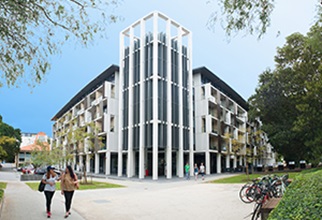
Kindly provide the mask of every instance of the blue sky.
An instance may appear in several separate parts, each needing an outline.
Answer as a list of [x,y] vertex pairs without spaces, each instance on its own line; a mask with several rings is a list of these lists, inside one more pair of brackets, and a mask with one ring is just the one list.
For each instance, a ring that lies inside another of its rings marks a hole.
[[[16,128],[20,128],[24,132],[38,132],[43,131],[52,137],[52,125],[51,118],[80,90],[90,81],[112,64],[119,64],[119,32],[140,18],[155,10],[159,11],[181,24],[192,32],[193,44],[193,68],[205,66],[212,71],[229,85],[246,100],[254,93],[258,82],[258,75],[268,68],[274,68],[274,59],[277,47],[281,47],[285,42],[285,37],[295,32],[306,33],[314,22],[316,0],[288,0],[276,1],[275,9],[272,16],[271,25],[263,39],[258,40],[256,36],[245,35],[240,33],[229,41],[220,25],[216,26],[215,31],[209,30],[206,25],[211,13],[218,9],[216,1],[196,0],[179,0],[175,1],[165,0],[160,1],[154,0],[147,1],[139,0],[134,1],[128,0],[123,0],[120,6],[114,9],[114,13],[123,17],[122,21],[110,25],[107,29],[107,38],[96,40],[93,44],[86,48],[75,44],[75,42],[70,42],[64,45],[60,55],[49,57],[52,64],[51,69],[42,83],[32,90],[21,83],[19,88],[0,88],[0,114],[5,122]],[[281,34],[277,37],[278,30]]]

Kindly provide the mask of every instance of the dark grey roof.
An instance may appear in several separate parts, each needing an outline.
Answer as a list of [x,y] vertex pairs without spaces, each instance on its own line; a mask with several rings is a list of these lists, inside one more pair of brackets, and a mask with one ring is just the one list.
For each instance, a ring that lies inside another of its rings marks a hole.
[[71,108],[84,98],[84,97],[95,89],[99,86],[109,77],[116,72],[119,71],[119,66],[115,65],[112,65],[109,67],[103,72],[94,79],[89,83],[81,90],[64,106],[64,107],[50,120],[55,121],[63,115]]
[[249,108],[247,102],[234,90],[222,80],[212,72],[208,69],[205,67],[200,67],[198,68],[193,69],[193,74],[195,74],[199,73],[203,75],[209,79],[217,89],[218,89],[233,100],[248,112]]
[[[112,65],[108,68],[89,83],[81,90],[50,120],[55,121],[63,115],[70,109],[80,101],[88,94],[94,90],[99,86],[109,77],[114,73],[119,71],[119,66],[115,65]],[[213,73],[205,67],[201,67],[193,70],[193,74],[199,73],[207,77],[214,85],[217,88],[237,103],[246,110],[248,110],[248,105],[246,101],[228,85]]]

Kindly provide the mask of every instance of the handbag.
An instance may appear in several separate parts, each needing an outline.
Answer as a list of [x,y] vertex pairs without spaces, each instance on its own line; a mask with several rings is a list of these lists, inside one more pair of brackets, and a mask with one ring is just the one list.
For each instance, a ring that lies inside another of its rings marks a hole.
[[42,179],[39,184],[38,189],[39,192],[43,192],[44,191],[45,185],[42,181]]

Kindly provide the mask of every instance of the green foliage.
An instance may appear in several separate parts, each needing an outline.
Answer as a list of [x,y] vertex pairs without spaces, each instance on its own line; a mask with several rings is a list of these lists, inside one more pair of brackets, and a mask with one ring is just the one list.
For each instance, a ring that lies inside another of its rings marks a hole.
[[93,35],[97,33],[103,33],[109,22],[114,22],[118,19],[111,11],[117,4],[116,0],[105,1],[103,0],[68,0],[64,1],[46,0],[18,0],[6,0],[0,2],[0,46],[2,49],[0,55],[0,70],[3,71],[1,76],[0,87],[5,83],[9,86],[15,85],[19,78],[24,78],[28,85],[33,86],[41,81],[44,75],[48,70],[50,66],[48,60],[48,56],[59,52],[61,45],[69,41],[70,37],[76,39],[85,46],[93,39]]
[[321,74],[322,68],[322,46],[318,46],[322,44],[322,23],[317,22],[310,30],[306,37],[298,33],[290,35],[286,40],[286,44],[277,50],[277,55],[275,56],[276,68],[273,70],[267,70],[260,75],[259,80],[259,85],[256,90],[256,94],[249,98],[250,108],[250,118],[259,117],[263,123],[263,130],[267,133],[274,148],[288,160],[299,160],[304,159],[311,162],[317,162],[321,160],[322,150],[322,78]]
[[5,189],[7,185],[7,183],[5,182],[0,182],[0,189]]
[[0,182],[0,202],[2,199],[4,194],[4,190],[6,187],[7,183],[3,182]]
[[[121,185],[104,182],[93,181],[93,182],[86,184],[81,183],[79,189],[77,190],[88,190],[95,189],[112,188],[118,188],[125,187]],[[26,182],[27,185],[33,190],[37,191],[39,183],[37,182]],[[60,190],[60,184],[56,184],[56,190]]]
[[288,188],[285,194],[282,199],[278,205],[271,213],[268,220],[293,219],[298,220],[321,219],[322,213],[322,170],[320,170],[315,172],[299,175],[292,183]]
[[[58,138],[59,136],[64,142],[55,142],[52,147],[53,151],[56,151],[58,156],[59,164],[70,164],[74,162],[73,160],[75,156],[79,156],[79,153],[83,152],[87,153],[90,157],[94,156],[94,153],[101,149],[102,145],[102,138],[98,134],[101,130],[95,124],[95,122],[91,122],[81,126],[74,126],[78,124],[77,123],[76,117],[69,122],[69,123],[66,129],[64,129],[56,134]],[[85,183],[87,183],[86,166],[86,161],[87,157],[84,157],[84,164],[79,164],[83,171],[83,175]],[[71,115],[66,116],[70,119]]]
[[[238,0],[240,1],[232,0],[220,0],[218,2],[222,9],[220,16],[221,18],[221,23],[229,37],[233,32],[237,32],[243,30],[247,33],[253,34],[258,32],[259,38],[265,33],[270,24],[270,16],[274,8],[274,0],[260,0],[256,1],[250,0]],[[213,28],[219,17],[218,12],[213,13],[209,20],[208,26]]]
[[14,162],[15,158],[15,155],[19,152],[20,148],[21,138],[21,134],[20,129],[15,129],[11,126],[3,122],[0,114],[0,159],[4,159],[9,162]]
[[36,148],[32,150],[31,155],[31,160],[34,166],[37,167],[45,166],[50,165],[59,164],[59,163],[61,160],[61,154],[59,150],[59,149],[56,148],[51,150],[49,144],[45,142],[38,142],[37,145],[39,148],[36,147]]
[[[226,32],[228,36],[238,32],[243,31],[247,34],[257,34],[259,39],[266,33],[268,28],[270,25],[270,18],[275,6],[276,1],[272,0],[256,0],[258,1],[250,0],[220,0],[218,1],[213,1],[217,3],[221,9],[221,12],[215,11],[210,17],[208,22],[208,26],[210,29],[214,29],[218,20]],[[317,2],[319,9],[317,18],[320,19],[322,18],[322,12],[320,4],[322,4],[319,0]],[[207,1],[207,3],[211,2],[211,1]]]
[[4,190],[2,189],[0,189],[0,202],[2,199],[4,194]]

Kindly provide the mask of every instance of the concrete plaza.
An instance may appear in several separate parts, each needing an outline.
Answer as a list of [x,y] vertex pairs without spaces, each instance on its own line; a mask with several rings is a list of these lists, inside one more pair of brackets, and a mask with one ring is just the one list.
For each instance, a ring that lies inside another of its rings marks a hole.
[[[252,212],[253,205],[248,205],[241,202],[238,197],[238,192],[241,186],[240,184],[210,184],[201,180],[195,181],[192,177],[190,180],[178,179],[167,180],[165,179],[156,181],[148,180],[139,181],[136,179],[132,180],[124,179],[104,179],[101,178],[93,180],[120,184],[127,187],[121,188],[105,189],[76,191],[73,201],[72,208],[72,215],[67,219],[81,220],[79,219],[93,220],[97,219],[126,220],[133,220],[138,219],[147,220],[170,219],[179,220],[183,219],[224,220],[242,220]],[[19,181],[17,173],[0,171],[0,181],[4,181],[8,182],[0,219],[7,220],[29,219],[36,220],[46,218],[45,207],[45,199],[43,193],[31,190],[25,183]],[[63,219],[64,213],[64,199],[58,190],[53,200],[52,213],[52,219]],[[221,178],[230,174],[220,174],[218,175],[207,176],[207,180]]]

